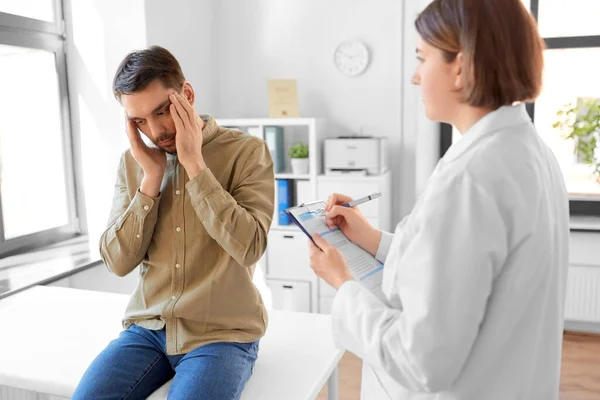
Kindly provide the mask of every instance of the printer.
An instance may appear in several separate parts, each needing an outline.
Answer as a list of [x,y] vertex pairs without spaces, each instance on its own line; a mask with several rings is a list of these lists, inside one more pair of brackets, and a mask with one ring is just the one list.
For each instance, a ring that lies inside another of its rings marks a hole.
[[342,136],[335,138],[329,138],[324,140],[324,166],[326,175],[339,175],[343,174],[347,175],[351,174],[356,175],[380,175],[384,173],[388,170],[388,161],[386,143],[386,138],[382,137],[362,136]]

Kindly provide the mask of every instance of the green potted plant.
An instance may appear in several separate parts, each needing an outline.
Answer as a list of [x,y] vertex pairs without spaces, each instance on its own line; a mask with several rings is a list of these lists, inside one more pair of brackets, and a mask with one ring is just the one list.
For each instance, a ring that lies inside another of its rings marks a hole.
[[292,172],[295,174],[308,174],[309,170],[309,156],[308,145],[301,142],[296,142],[290,146],[288,154],[291,159]]
[[575,141],[575,147],[574,152],[580,161],[591,166],[598,183],[600,182],[600,99],[578,99],[577,105],[568,104],[562,109],[557,112],[558,121],[553,124],[553,128],[561,128],[566,132],[565,139]]

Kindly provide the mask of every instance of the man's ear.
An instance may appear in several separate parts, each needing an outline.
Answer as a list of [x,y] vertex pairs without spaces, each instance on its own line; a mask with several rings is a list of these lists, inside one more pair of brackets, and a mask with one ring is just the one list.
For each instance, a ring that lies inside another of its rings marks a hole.
[[185,81],[183,84],[182,91],[182,96],[187,99],[190,104],[194,106],[195,94],[193,88],[189,82]]
[[463,59],[463,55],[460,51],[453,62],[454,66],[453,67],[453,73],[455,77],[455,83],[454,81],[455,90],[462,91],[464,88],[465,83],[464,78]]

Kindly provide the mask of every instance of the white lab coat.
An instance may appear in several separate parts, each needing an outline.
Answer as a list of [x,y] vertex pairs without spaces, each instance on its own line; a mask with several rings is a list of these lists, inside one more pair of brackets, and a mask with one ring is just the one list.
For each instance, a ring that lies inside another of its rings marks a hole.
[[485,116],[450,149],[437,166],[423,194],[410,214],[397,227],[394,235],[384,234],[376,257],[385,263],[383,278],[384,301],[380,300],[356,281],[345,282],[335,297],[332,313],[335,341],[363,359],[362,399],[461,400],[543,400],[558,399],[564,306],[568,258],[568,199],[562,175],[556,159],[537,133],[523,105],[503,107]]

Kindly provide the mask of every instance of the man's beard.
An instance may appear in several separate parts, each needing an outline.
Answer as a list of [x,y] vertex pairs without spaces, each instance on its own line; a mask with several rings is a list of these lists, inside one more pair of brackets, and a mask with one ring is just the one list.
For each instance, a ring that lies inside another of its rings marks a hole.
[[175,145],[173,145],[173,147],[171,149],[163,147],[157,145],[157,147],[167,153],[172,155],[176,155],[177,153],[177,151]]
[[[164,133],[162,134],[161,134],[156,142],[154,142],[155,146],[164,151],[167,153],[174,155],[176,154],[175,135],[174,133],[170,134],[168,133]],[[169,140],[173,140],[173,144],[168,146],[170,147],[168,148],[164,147],[158,144],[161,142],[171,141]]]

